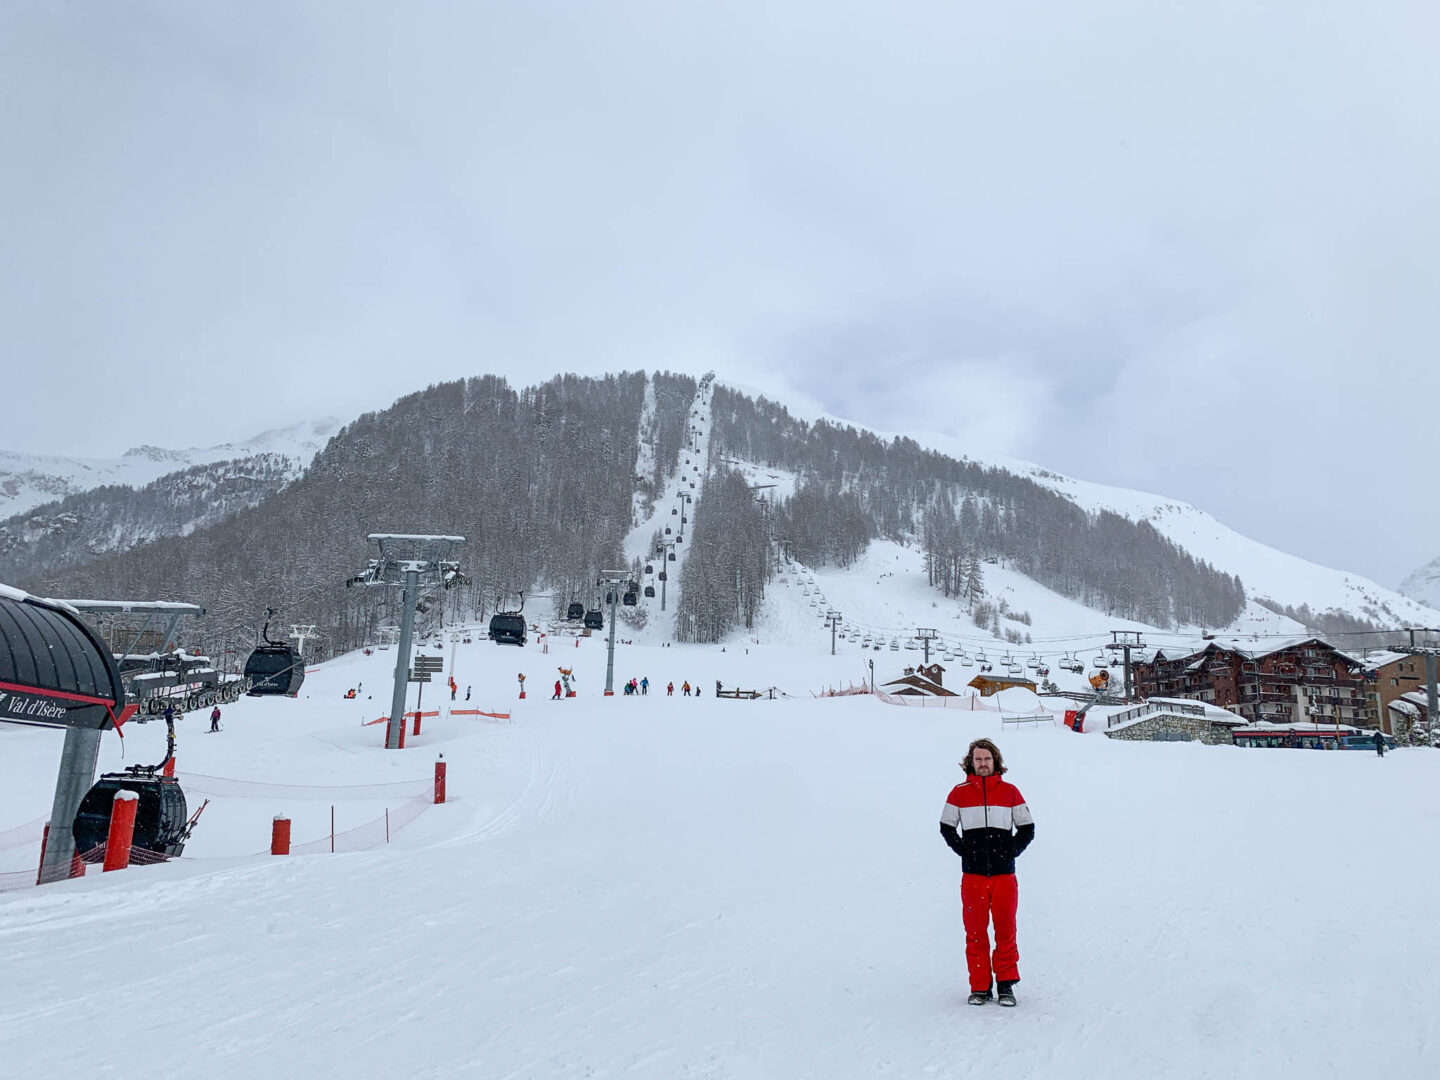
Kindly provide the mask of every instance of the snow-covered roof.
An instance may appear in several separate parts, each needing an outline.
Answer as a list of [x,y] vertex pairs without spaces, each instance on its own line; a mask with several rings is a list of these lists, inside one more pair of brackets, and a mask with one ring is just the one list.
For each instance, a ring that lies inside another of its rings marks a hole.
[[[1196,670],[1203,664],[1204,653],[1213,648],[1238,655],[1247,660],[1259,660],[1269,655],[1310,643],[1330,650],[1341,659],[1358,666],[1370,669],[1385,661],[1377,661],[1374,655],[1366,659],[1313,635],[1294,635],[1263,639],[1244,635],[1232,637],[1217,636],[1212,639],[1202,639],[1171,647],[1163,657],[1171,662],[1194,657],[1187,670]],[[1403,654],[1386,654],[1396,656]]]
[[1206,701],[1184,698],[1151,697],[1147,699],[1147,704],[1179,704],[1191,707],[1200,707],[1204,709],[1205,719],[1215,722],[1230,724],[1243,724],[1247,722],[1244,718],[1230,710]]
[[1369,669],[1378,669],[1400,660],[1410,659],[1411,654],[1384,649],[1370,652],[1363,662]]
[[62,609],[78,617],[79,613],[68,601],[34,596],[17,588],[0,583],[0,597],[18,602],[31,601]]

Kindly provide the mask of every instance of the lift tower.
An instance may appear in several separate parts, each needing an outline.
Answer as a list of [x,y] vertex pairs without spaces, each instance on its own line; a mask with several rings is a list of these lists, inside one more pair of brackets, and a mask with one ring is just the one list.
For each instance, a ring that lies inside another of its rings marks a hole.
[[385,743],[387,749],[400,749],[404,722],[404,709],[410,670],[415,608],[420,598],[421,588],[448,587],[465,582],[454,556],[455,549],[466,542],[463,536],[377,533],[369,535],[368,540],[379,545],[379,557],[370,561],[365,571],[348,581],[346,585],[389,586],[404,587],[392,702]]

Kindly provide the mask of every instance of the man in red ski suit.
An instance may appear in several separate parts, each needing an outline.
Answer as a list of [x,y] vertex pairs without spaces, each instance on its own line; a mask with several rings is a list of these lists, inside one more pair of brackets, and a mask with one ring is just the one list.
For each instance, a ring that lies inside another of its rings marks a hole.
[[[962,764],[968,778],[950,792],[942,813],[940,831],[949,847],[963,859],[961,893],[970,987],[969,1004],[982,1005],[991,1000],[992,969],[1001,1005],[1014,1006],[1013,984],[1019,981],[1016,930],[1018,893],[1014,860],[1034,839],[1034,819],[1019,790],[1001,778],[1006,770],[999,750],[988,738],[973,741]],[[989,941],[989,923],[993,917],[996,941],[992,959]]]

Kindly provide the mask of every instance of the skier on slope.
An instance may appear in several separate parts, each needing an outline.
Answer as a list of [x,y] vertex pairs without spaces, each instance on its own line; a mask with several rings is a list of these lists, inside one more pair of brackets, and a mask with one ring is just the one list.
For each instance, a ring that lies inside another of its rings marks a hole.
[[211,724],[210,728],[210,732],[218,732],[220,729],[219,725],[221,717],[221,710],[217,704],[212,710],[210,717]]
[[1385,749],[1384,737],[1381,731],[1377,729],[1373,737],[1375,748],[1378,756],[1383,757]]
[[[961,894],[970,986],[969,1005],[982,1005],[992,999],[992,968],[1000,1005],[1015,1006],[1013,984],[1019,981],[1016,923],[1018,892],[1014,860],[1034,839],[1033,817],[1018,788],[1000,778],[1006,770],[999,750],[992,741],[983,738],[973,741],[962,764],[968,778],[951,790],[943,810],[939,829],[948,846],[962,858]],[[994,917],[995,945],[992,962],[989,939],[989,923]]]

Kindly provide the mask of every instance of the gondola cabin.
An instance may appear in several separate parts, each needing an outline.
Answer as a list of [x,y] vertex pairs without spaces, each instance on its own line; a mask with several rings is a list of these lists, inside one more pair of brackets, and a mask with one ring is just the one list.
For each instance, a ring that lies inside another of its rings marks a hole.
[[524,646],[527,640],[527,625],[522,614],[511,612],[499,612],[492,616],[489,626],[488,638],[498,644],[508,644]]
[[248,695],[253,696],[275,696],[280,695],[296,697],[305,677],[303,657],[292,646],[284,644],[265,644],[256,647],[247,659],[244,674],[249,683]]
[[586,612],[584,616],[583,625],[586,629],[597,630],[603,629],[604,623],[602,612],[597,609],[593,609]]
[[584,610],[583,606],[580,602],[576,601],[570,603],[567,610],[567,621],[578,621],[582,619],[584,615]]
[[115,794],[122,790],[134,791],[138,797],[132,844],[137,848],[168,857],[180,856],[187,834],[188,805],[182,789],[174,778],[146,773],[104,773],[82,799],[73,824],[76,852],[88,863],[102,862]]

